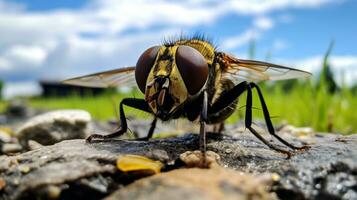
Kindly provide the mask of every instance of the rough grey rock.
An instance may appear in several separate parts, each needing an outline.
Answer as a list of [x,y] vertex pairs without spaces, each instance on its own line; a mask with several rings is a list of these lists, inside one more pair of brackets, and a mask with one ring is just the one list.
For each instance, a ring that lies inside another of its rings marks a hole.
[[[6,183],[0,190],[0,198],[5,199],[34,198],[39,196],[46,198],[55,197],[61,199],[75,198],[96,199],[105,197],[117,190],[130,183],[139,177],[121,173],[116,169],[115,162],[118,156],[126,154],[134,154],[146,156],[161,161],[166,164],[164,171],[168,171],[182,167],[182,163],[178,159],[181,154],[187,151],[197,150],[198,145],[198,136],[193,133],[174,138],[156,139],[147,142],[143,141],[118,140],[100,141],[87,145],[84,140],[66,140],[51,146],[47,146],[15,156],[0,156],[0,182]],[[271,192],[281,199],[357,199],[357,135],[346,136],[326,135],[306,136],[299,138],[289,137],[281,133],[279,134],[298,145],[302,141],[310,143],[312,149],[302,152],[298,152],[290,159],[286,159],[284,155],[270,150],[249,133],[243,133],[232,136],[211,134],[208,140],[208,149],[219,154],[224,167],[233,169],[247,173],[259,174],[264,173],[276,173],[280,177],[272,187]],[[185,190],[178,189],[176,195],[185,197]],[[151,192],[166,192],[161,190]],[[140,187],[137,187],[139,193]]]
[[80,110],[60,110],[56,111],[53,111],[42,114],[29,119],[17,132],[17,136],[23,146],[27,147],[28,140],[33,140],[38,142],[43,145],[49,145],[63,140],[70,139],[83,138],[86,136],[88,128],[88,123],[90,122],[91,118],[90,114],[86,111]]
[[22,119],[33,115],[31,114],[35,111],[31,109],[31,108],[27,106],[26,102],[25,102],[22,100],[14,100],[10,102],[5,111],[6,116],[9,118],[22,118]]

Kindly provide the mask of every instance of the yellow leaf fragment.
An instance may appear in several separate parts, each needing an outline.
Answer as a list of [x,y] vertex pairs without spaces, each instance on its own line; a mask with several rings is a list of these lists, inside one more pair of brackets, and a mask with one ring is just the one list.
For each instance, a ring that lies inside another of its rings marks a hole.
[[0,178],[0,192],[4,187],[5,189],[6,184],[5,180],[2,178]]
[[122,171],[125,172],[138,171],[147,170],[152,171],[155,173],[159,173],[161,169],[164,165],[159,161],[155,161],[143,156],[133,155],[123,155],[125,156],[120,156],[117,160],[117,168]]

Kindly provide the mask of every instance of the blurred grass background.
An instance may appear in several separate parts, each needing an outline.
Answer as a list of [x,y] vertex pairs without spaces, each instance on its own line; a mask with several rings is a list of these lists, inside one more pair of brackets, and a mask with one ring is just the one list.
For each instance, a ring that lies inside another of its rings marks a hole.
[[[355,112],[357,108],[356,104],[357,100],[356,86],[349,86],[345,85],[339,86],[335,82],[329,62],[329,58],[334,45],[332,41],[328,49],[325,54],[320,74],[314,74],[312,78],[308,80],[291,80],[275,82],[266,82],[260,84],[262,90],[275,126],[283,122],[301,127],[311,127],[317,131],[322,132],[333,132],[345,134],[357,133],[357,115]],[[109,93],[104,95],[93,97],[81,97],[74,95],[70,97],[54,98],[35,97],[27,99],[28,104],[34,108],[47,109],[83,109],[89,111],[95,119],[102,120],[107,120],[117,118],[119,103],[124,97],[131,97],[142,98],[143,96],[137,89],[129,93]],[[233,123],[244,119],[245,105],[245,93],[240,99],[237,111],[228,119],[228,123]],[[253,119],[263,119],[263,116],[257,94],[253,91],[254,96],[253,103],[255,108],[253,114]],[[128,116],[132,115],[146,118],[150,116],[142,111],[134,110],[130,108],[126,108]],[[249,57],[254,60],[255,49],[253,40],[249,52]],[[8,102],[0,100],[0,113],[4,111]],[[0,81],[0,92],[2,85]]]

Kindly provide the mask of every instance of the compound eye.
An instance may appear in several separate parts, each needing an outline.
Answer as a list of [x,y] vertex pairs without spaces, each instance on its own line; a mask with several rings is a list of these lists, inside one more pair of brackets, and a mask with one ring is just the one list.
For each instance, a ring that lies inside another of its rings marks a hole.
[[160,48],[160,46],[155,46],[146,50],[139,58],[136,64],[135,73],[135,78],[138,86],[140,90],[145,94],[146,82],[151,69],[153,66],[158,52]]
[[200,91],[204,85],[208,77],[208,66],[207,62],[201,53],[197,50],[191,47],[182,45],[178,47],[176,54],[176,63],[183,79],[187,89],[190,95],[194,95]]

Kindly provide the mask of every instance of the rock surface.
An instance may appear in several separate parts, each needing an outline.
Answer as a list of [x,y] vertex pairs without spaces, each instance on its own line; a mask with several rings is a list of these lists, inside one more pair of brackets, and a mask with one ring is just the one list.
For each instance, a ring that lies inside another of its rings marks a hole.
[[276,199],[275,195],[268,192],[272,183],[269,178],[264,176],[256,177],[247,174],[239,173],[236,171],[219,168],[209,169],[211,170],[204,169],[192,168],[190,169],[180,169],[152,176],[152,177],[139,180],[125,188],[121,189],[109,196],[106,200],[114,200],[118,199],[123,200],[130,200],[134,199],[139,200],[164,200],[168,199],[173,200],[179,200],[183,199],[188,200],[216,200],[220,199],[231,200],[245,200],[252,199],[267,200]]
[[33,140],[43,145],[49,145],[67,139],[85,138],[87,133],[88,127],[87,127],[91,120],[91,116],[88,112],[81,110],[59,110],[45,113],[32,118],[26,122],[23,126],[19,128],[17,136],[21,144],[26,147],[29,140]]
[[[164,171],[169,171],[184,167],[184,163],[178,159],[183,152],[196,150],[198,146],[198,135],[188,134],[174,138],[156,139],[149,141],[112,140],[108,141],[98,141],[92,144],[86,144],[84,140],[66,140],[51,146],[45,146],[38,149],[14,156],[0,156],[0,183],[4,183],[0,188],[0,199],[6,199],[33,198],[38,197],[46,198],[73,199],[77,198],[94,199],[106,197],[118,190],[115,194],[124,195],[127,190],[139,193],[143,187],[137,182],[127,186],[126,185],[143,176],[139,174],[129,174],[120,172],[116,167],[116,160],[120,155],[133,154],[145,156],[155,160],[159,160],[165,164]],[[272,186],[270,192],[280,199],[357,199],[357,135],[346,136],[328,135],[307,136],[296,138],[281,133],[279,134],[298,145],[300,140],[308,143],[312,146],[308,151],[296,153],[291,159],[287,160],[284,155],[270,150],[250,133],[240,133],[232,136],[209,134],[207,149],[218,154],[223,167],[246,173],[259,174],[274,173],[276,182]],[[167,194],[166,190],[171,190],[176,195],[189,199],[191,194],[184,189],[173,190],[170,185],[164,185],[162,190],[146,188],[148,196],[153,197]],[[140,180],[149,183],[156,180],[154,176]],[[159,175],[161,180],[166,176],[172,179],[170,172]],[[207,175],[207,182],[218,178],[214,176]],[[249,184],[257,179],[248,177]],[[224,192],[225,197],[229,198],[230,193]],[[172,173],[181,173],[173,171]]]

